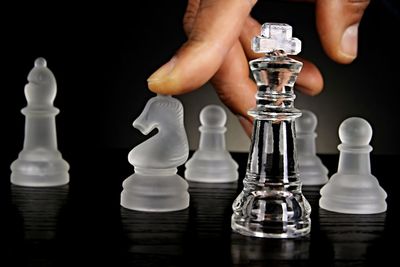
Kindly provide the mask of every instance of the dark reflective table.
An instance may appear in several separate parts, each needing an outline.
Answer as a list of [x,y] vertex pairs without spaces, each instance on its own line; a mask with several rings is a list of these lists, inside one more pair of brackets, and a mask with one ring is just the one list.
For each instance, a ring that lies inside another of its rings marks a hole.
[[[68,266],[86,264],[102,264],[106,266],[325,266],[364,266],[389,263],[396,259],[396,244],[398,237],[395,226],[395,213],[399,204],[395,199],[399,181],[395,167],[399,164],[400,156],[372,156],[372,171],[388,194],[388,209],[385,213],[373,215],[347,215],[318,209],[319,187],[304,187],[303,191],[313,208],[311,234],[305,238],[284,240],[250,238],[233,233],[230,228],[231,204],[241,189],[243,183],[212,184],[190,183],[191,207],[182,211],[167,213],[146,213],[127,210],[119,206],[119,197],[122,181],[134,171],[127,161],[128,150],[106,150],[97,152],[95,157],[86,157],[85,153],[64,156],[71,165],[71,181],[68,186],[49,188],[31,188],[9,185],[9,166],[1,167],[0,197],[1,217],[1,250],[3,266]],[[338,155],[322,155],[321,158],[330,171],[330,175],[336,171]],[[240,178],[244,176],[247,154],[234,152],[233,156],[240,166]]]

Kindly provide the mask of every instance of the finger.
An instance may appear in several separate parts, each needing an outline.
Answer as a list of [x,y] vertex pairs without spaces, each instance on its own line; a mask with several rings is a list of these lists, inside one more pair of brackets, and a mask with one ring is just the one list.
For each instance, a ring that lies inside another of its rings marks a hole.
[[211,80],[211,82],[223,103],[228,106],[233,113],[248,121],[251,125],[252,121],[251,117],[247,115],[247,111],[256,106],[255,95],[257,90],[254,82],[249,77],[249,71],[247,59],[239,41],[237,41],[227,55],[220,68]]
[[254,59],[259,58],[264,56],[264,53],[255,53],[252,49],[251,44],[254,37],[260,35],[261,31],[261,24],[256,20],[250,16],[248,16],[245,21],[242,30],[240,34],[239,39],[246,55],[248,59]]
[[[297,79],[296,88],[305,93],[309,95],[314,95],[318,94],[322,91],[323,87],[323,79],[321,73],[317,67],[313,63],[302,58],[301,57],[291,56],[295,59],[300,61],[303,63],[303,67]],[[260,58],[264,54],[256,53],[251,49],[251,42],[253,37],[260,34],[261,25],[254,19],[249,16],[246,20],[240,36],[240,40],[243,48],[246,54],[247,58],[252,59]]]
[[165,94],[182,94],[193,90],[201,86],[212,77],[219,68],[225,56],[232,47],[235,41],[238,37],[244,22],[256,0],[205,0],[200,2],[196,16],[194,20],[188,40],[179,50],[173,58],[166,64],[149,77],[148,82],[149,89],[155,92]]
[[185,32],[187,36],[189,36],[192,30],[194,23],[195,19],[196,19],[201,0],[189,0],[188,3],[184,16],[183,21],[183,27]]
[[239,122],[247,135],[250,137],[251,137],[253,130],[253,125],[252,121],[251,121],[247,118],[243,117],[239,115],[238,118]]
[[365,10],[370,2],[369,0],[316,0],[316,20],[317,28],[323,48],[328,56],[339,63],[350,63],[357,57],[358,37],[358,27]]
[[323,89],[324,85],[324,81],[321,73],[317,66],[311,62],[303,58],[295,56],[290,56],[290,57],[303,63],[302,69],[298,76],[296,83],[296,89],[308,95],[314,96],[320,93]]

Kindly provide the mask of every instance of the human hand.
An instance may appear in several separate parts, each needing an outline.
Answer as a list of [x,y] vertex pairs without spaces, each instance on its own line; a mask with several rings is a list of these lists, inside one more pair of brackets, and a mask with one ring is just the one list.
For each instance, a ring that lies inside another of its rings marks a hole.
[[[177,52],[172,59],[151,75],[148,79],[148,85],[150,90],[157,93],[177,95],[182,94],[195,90],[210,80],[221,100],[230,108],[233,113],[237,114],[242,125],[249,135],[252,130],[252,121],[247,115],[247,111],[255,105],[256,85],[249,76],[248,61],[263,56],[252,52],[250,44],[253,37],[259,34],[261,25],[250,16],[250,12],[257,0],[189,0],[183,23],[188,40]],[[370,0],[315,0],[316,8],[316,23],[321,43],[327,55],[336,62],[345,64],[350,63],[357,57],[357,40],[358,26],[364,12]],[[293,57],[303,62],[303,68],[297,80],[297,89],[309,95],[316,95],[323,89],[323,78],[317,67],[309,61],[298,57]]]

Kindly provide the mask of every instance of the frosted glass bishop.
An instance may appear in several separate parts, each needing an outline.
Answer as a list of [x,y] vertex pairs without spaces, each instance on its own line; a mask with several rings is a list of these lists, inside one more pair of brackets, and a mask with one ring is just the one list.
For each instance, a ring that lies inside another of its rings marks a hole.
[[47,67],[46,59],[39,58],[34,62],[34,67],[30,72],[28,76],[29,83],[25,86],[25,95],[28,104],[22,111],[26,118],[25,123],[25,136],[23,149],[19,154],[18,159],[13,162],[11,166],[11,182],[16,185],[37,187],[58,186],[69,183],[69,165],[62,157],[57,148],[56,128],[55,117],[60,111],[52,105],[57,91],[56,81],[54,75]]

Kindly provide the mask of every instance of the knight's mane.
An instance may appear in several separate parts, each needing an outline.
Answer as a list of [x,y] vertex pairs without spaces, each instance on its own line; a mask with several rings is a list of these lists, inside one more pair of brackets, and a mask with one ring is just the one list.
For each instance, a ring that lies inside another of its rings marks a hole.
[[150,104],[152,105],[156,105],[162,108],[164,108],[168,110],[170,110],[176,113],[179,119],[181,119],[183,116],[183,107],[181,103],[177,100],[173,98],[170,98],[164,97],[160,99],[158,98],[154,98],[154,101]]

